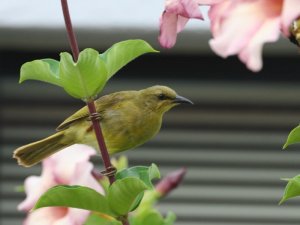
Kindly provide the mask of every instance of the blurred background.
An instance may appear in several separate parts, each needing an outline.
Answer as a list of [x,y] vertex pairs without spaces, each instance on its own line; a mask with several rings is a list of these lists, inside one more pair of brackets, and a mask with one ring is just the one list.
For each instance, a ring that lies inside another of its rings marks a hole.
[[[136,151],[125,153],[129,158],[130,165],[149,165],[153,162],[159,165],[163,175],[181,167],[187,167],[188,173],[182,185],[158,205],[162,212],[173,211],[178,215],[177,225],[299,225],[299,199],[292,200],[278,207],[286,182],[279,179],[295,176],[300,173],[300,155],[299,146],[292,147],[283,152],[282,147],[290,130],[300,122],[300,66],[299,50],[287,40],[282,39],[274,44],[267,44],[264,49],[264,69],[258,73],[250,72],[234,57],[225,60],[215,56],[209,48],[208,41],[210,37],[209,23],[201,21],[191,21],[185,31],[179,35],[177,44],[173,49],[167,50],[161,49],[157,42],[159,19],[164,4],[163,0],[151,1],[142,0],[110,1],[89,0],[83,1],[69,0],[69,6],[80,49],[91,47],[102,52],[116,42],[127,39],[143,38],[162,53],[142,56],[124,68],[110,80],[103,94],[121,90],[140,89],[156,84],[167,85],[173,88],[180,94],[194,101],[194,106],[179,106],[165,115],[163,127],[159,135]],[[0,223],[7,225],[20,225],[26,214],[17,211],[16,207],[25,197],[24,193],[16,192],[16,187],[22,185],[25,178],[30,175],[39,175],[41,171],[40,165],[29,168],[19,167],[11,155],[15,148],[47,136],[69,115],[85,104],[73,99],[58,87],[39,82],[29,81],[21,85],[18,84],[20,66],[27,61],[43,58],[59,59],[59,52],[70,51],[67,39],[59,1],[31,0],[26,1],[10,0],[2,0],[0,6],[0,59],[1,111],[0,186],[1,190],[0,203]]]

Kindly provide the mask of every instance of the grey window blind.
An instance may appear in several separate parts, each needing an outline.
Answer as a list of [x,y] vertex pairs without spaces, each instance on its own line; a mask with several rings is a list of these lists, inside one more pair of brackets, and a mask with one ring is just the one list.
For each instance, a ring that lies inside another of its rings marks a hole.
[[[178,225],[294,225],[299,224],[300,199],[295,199],[281,206],[277,206],[286,184],[280,178],[292,177],[300,173],[300,146],[293,147],[286,151],[281,150],[289,130],[298,124],[300,119],[300,90],[297,84],[291,83],[228,82],[188,81],[177,81],[173,79],[170,83],[166,81],[161,83],[172,87],[182,95],[192,99],[196,104],[192,106],[180,106],[166,114],[161,132],[151,141],[138,149],[126,153],[129,158],[130,165],[149,165],[153,162],[159,166],[163,175],[182,166],[187,167],[188,173],[182,185],[157,206],[163,213],[172,210],[178,214]],[[73,100],[58,88],[36,82],[28,82],[21,86],[17,84],[17,80],[5,78],[1,80],[1,133],[2,141],[0,153],[1,159],[1,191],[0,224],[11,225],[21,224],[25,214],[16,210],[17,205],[24,199],[25,195],[15,191],[15,187],[23,184],[24,178],[30,175],[40,175],[40,165],[26,169],[18,166],[11,156],[14,149],[19,146],[49,135],[64,118],[82,106],[81,102]],[[158,83],[153,81],[129,80],[111,82],[105,92],[142,88]],[[100,163],[100,159],[95,159],[96,164]]]

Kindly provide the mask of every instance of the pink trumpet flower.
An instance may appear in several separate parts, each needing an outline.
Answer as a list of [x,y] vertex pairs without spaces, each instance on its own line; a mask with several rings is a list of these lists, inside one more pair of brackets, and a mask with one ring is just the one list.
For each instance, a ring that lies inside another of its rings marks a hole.
[[[78,144],[69,147],[64,150],[57,153],[44,160],[42,164],[43,169],[41,176],[30,176],[25,181],[25,191],[27,195],[26,199],[21,203],[19,204],[18,209],[24,211],[30,211],[34,206],[40,196],[50,188],[57,185],[80,185],[92,188],[101,193],[104,192],[102,188],[92,174],[93,164],[89,160],[90,157],[95,154],[95,150],[87,146]],[[64,207],[48,207],[46,208],[42,208],[28,214],[23,225],[82,225],[89,215],[90,211]]]
[[289,28],[294,20],[298,19],[300,15],[300,7],[299,0],[207,0],[166,0],[166,8],[160,20],[160,33],[159,40],[162,46],[169,48],[175,44],[177,33],[181,31],[184,27],[189,18],[193,18],[202,19],[202,15],[199,11],[198,6],[203,5],[207,5],[211,6],[208,15],[211,22],[211,30],[213,37],[209,42],[213,51],[220,56],[225,58],[232,55],[237,55],[242,62],[246,64],[247,68],[255,72],[261,70],[263,65],[262,60],[262,51],[264,43],[278,41],[281,31],[285,37],[290,36]]
[[211,6],[209,13],[209,17],[211,21],[211,30],[213,35],[213,39],[209,43],[212,49],[220,56],[225,57],[237,54],[240,60],[251,70],[256,72],[262,69],[262,52],[263,44],[267,42],[273,42],[277,41],[280,35],[281,30],[285,36],[289,36],[289,27],[293,21],[300,15],[300,5],[298,0],[243,0],[237,0],[233,1],[229,0],[225,0]]
[[159,40],[160,44],[164,47],[169,48],[173,47],[176,42],[177,33],[181,32],[190,18],[203,19],[202,15],[200,11],[196,0],[167,0],[165,4],[165,9],[160,19],[160,29]]

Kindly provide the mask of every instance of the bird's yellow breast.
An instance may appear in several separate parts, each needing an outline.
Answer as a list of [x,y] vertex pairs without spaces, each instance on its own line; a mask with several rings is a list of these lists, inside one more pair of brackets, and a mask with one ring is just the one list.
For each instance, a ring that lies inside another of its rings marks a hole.
[[[163,116],[150,110],[141,110],[141,107],[138,107],[133,104],[126,103],[126,106],[120,105],[117,107],[105,110],[103,114],[103,118],[100,123],[105,140],[107,148],[110,154],[118,153],[119,152],[134,148],[144,143],[150,139],[157,134],[160,129]],[[73,124],[80,129],[78,129],[76,131],[77,140],[81,140],[80,143],[88,144],[97,147],[97,144],[94,132],[91,128],[91,122],[86,120],[81,120],[83,121],[78,121],[78,125]],[[85,127],[85,130],[80,128]],[[75,131],[74,129],[71,130]]]
[[157,134],[161,126],[162,116],[155,113],[151,111],[146,111],[136,107],[133,105],[130,107],[122,107],[122,110],[110,110],[106,111],[107,119],[104,118],[101,124],[103,129],[103,133],[107,144],[108,149],[110,153],[115,153],[129,149],[134,148],[144,143],[150,139],[156,134]]

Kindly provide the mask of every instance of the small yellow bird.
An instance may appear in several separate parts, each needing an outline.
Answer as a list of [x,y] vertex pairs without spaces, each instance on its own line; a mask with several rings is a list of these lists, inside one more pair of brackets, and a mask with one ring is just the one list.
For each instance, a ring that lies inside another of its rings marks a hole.
[[[95,101],[96,110],[100,115],[100,122],[109,154],[112,154],[134,148],[146,142],[158,133],[161,126],[163,114],[180,103],[188,103],[193,104],[190,100],[181,96],[177,95],[175,91],[168,87],[164,86],[153,86],[148,88],[137,91],[123,91],[114,93],[101,97]],[[85,106],[69,117],[62,123],[58,127],[56,133],[46,138],[21,147],[15,150],[13,157],[17,159],[19,164],[26,167],[33,166],[47,157],[64,148],[77,143],[86,144],[98,148],[95,136],[89,116],[89,112],[86,106]]]

